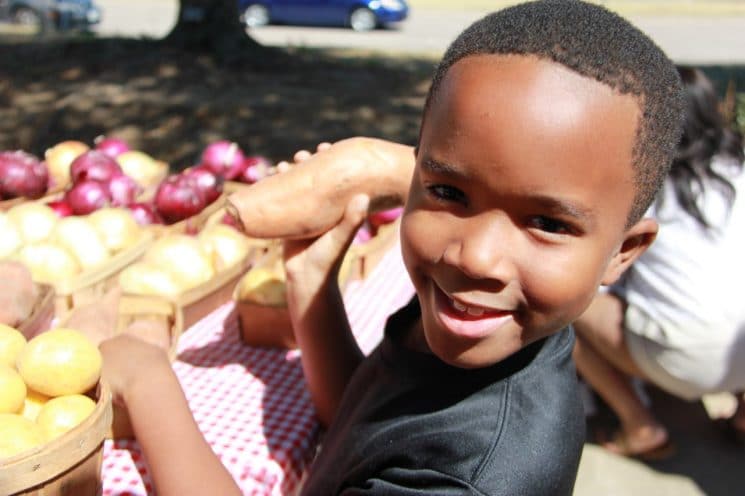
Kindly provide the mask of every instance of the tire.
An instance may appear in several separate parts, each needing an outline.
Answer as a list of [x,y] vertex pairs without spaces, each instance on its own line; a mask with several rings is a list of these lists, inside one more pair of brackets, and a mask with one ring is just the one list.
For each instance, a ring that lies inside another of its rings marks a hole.
[[45,33],[51,29],[50,25],[47,18],[43,14],[36,10],[29,7],[19,7],[12,12],[12,22],[14,23],[32,28],[34,33],[40,35]]
[[268,9],[264,5],[258,4],[250,4],[244,11],[242,16],[244,24],[249,28],[263,26],[269,24],[270,18]]
[[377,26],[377,19],[374,13],[369,8],[363,7],[358,7],[351,12],[348,21],[349,26],[355,31],[360,32],[374,30]]

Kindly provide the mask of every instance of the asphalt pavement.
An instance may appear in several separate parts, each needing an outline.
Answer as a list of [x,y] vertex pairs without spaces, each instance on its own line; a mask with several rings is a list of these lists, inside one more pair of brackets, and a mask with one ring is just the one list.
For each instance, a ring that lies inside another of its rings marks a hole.
[[[706,1],[702,0],[607,0],[599,1],[619,11],[652,37],[675,62],[690,64],[745,64],[745,0]],[[412,6],[410,18],[389,28],[366,33],[358,33],[347,29],[285,26],[268,26],[251,29],[249,34],[262,44],[276,46],[357,48],[382,50],[391,53],[416,53],[438,56],[465,27],[488,12],[511,2],[496,0],[472,3],[480,8],[472,10],[420,8],[415,0],[409,0]],[[178,6],[177,1],[115,0],[96,0],[103,10],[103,20],[97,30],[101,35],[116,35],[161,37],[168,33],[176,21]]]

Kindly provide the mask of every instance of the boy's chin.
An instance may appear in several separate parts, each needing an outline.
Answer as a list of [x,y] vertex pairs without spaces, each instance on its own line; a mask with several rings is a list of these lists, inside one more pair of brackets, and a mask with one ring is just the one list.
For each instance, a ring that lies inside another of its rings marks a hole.
[[484,340],[476,344],[472,343],[468,344],[447,342],[440,342],[436,339],[431,339],[428,336],[427,341],[430,352],[449,365],[465,369],[474,369],[488,367],[497,364],[520,350],[524,346],[517,340],[510,340],[506,342],[495,342],[491,339]]

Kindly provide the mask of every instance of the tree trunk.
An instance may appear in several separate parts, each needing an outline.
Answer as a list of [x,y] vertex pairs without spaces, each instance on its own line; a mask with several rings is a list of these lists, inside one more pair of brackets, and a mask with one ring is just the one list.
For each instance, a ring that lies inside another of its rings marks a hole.
[[246,34],[245,27],[239,19],[237,0],[180,0],[179,16],[177,23],[165,40],[167,43],[174,44],[189,50],[209,52],[221,58],[228,59],[238,56],[245,55],[246,51],[256,52],[263,47]]

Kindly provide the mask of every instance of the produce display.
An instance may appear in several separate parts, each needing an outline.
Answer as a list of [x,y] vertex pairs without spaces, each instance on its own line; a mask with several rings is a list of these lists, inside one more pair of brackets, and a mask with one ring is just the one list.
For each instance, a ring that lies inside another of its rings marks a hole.
[[0,152],[0,201],[20,197],[39,198],[51,187],[49,172],[47,166],[36,157],[22,150]]
[[59,143],[47,149],[44,154],[45,161],[49,169],[50,174],[56,184],[63,186],[70,184],[70,166],[74,159],[91,148],[83,142],[72,140],[67,140]]
[[104,207],[89,215],[59,217],[51,207],[43,203],[27,202],[13,207],[5,213],[0,212],[0,257],[21,262],[30,270],[35,281],[51,284],[56,284],[103,265],[114,256],[140,241],[143,231],[132,214],[125,208]]
[[123,270],[119,276],[119,283],[124,293],[140,295],[176,296],[211,280],[216,274],[245,260],[251,249],[251,241],[235,229],[223,224],[215,224],[205,228],[197,235],[174,233],[167,234],[157,240],[148,248],[142,260],[131,265]]
[[98,349],[84,334],[72,329],[58,328],[42,333],[29,341],[17,330],[8,326],[0,325],[0,459],[13,456],[53,440],[76,427],[94,411],[97,403],[88,395],[99,382],[102,363],[102,358]]

